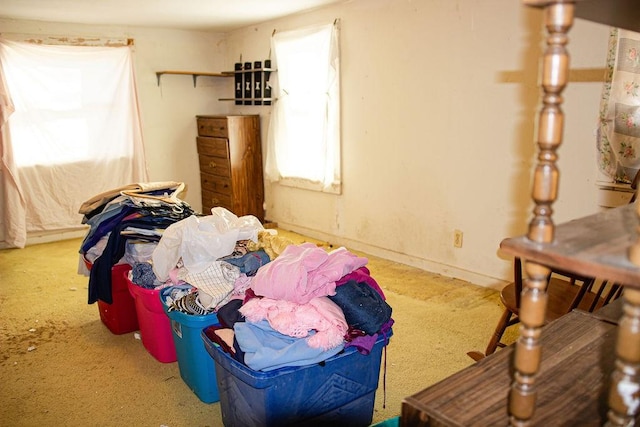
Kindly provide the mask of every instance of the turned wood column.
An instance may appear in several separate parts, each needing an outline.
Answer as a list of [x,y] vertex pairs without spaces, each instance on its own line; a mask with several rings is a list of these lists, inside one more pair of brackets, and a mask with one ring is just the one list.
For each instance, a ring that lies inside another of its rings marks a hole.
[[624,292],[623,314],[618,327],[618,333],[616,345],[616,358],[614,370],[612,373],[609,391],[609,406],[607,426],[629,426],[634,425],[635,416],[638,412],[640,401],[640,290],[628,286]]
[[[640,408],[640,290],[636,287],[626,286],[623,295],[623,314],[619,322],[616,346],[616,359],[614,369],[611,375],[608,404],[609,408],[606,426],[627,426],[634,425],[635,417]],[[629,249],[629,259],[635,266],[640,266],[640,237]],[[635,202],[635,209],[640,221],[640,201],[637,196]],[[640,225],[636,230],[640,236]],[[640,187],[635,191],[640,193]]]
[[[640,405],[640,290],[629,287],[625,288],[623,296],[623,314],[620,321],[616,345],[616,361],[615,368],[612,373],[609,394],[609,406],[607,426],[623,426],[632,425]],[[640,267],[640,237],[638,239],[629,249],[629,260],[634,264]],[[635,209],[640,222],[640,200],[637,196],[640,191],[640,187],[636,189]],[[640,235],[640,226],[636,228],[639,237]]]
[[[539,116],[537,134],[538,156],[534,177],[532,196],[535,205],[527,236],[530,240],[540,243],[551,243],[554,239],[554,224],[552,220],[552,205],[557,197],[559,175],[556,152],[562,142],[564,118],[561,106],[563,100],[561,94],[567,84],[569,68],[569,56],[566,49],[568,39],[567,34],[573,23],[574,5],[573,1],[561,1],[547,3],[544,10],[545,26],[547,31],[546,48],[543,57],[541,86],[543,90],[541,110]],[[524,261],[526,277],[521,297],[520,317],[520,336],[516,344],[514,354],[514,374],[509,396],[510,424],[516,426],[525,426],[529,424],[534,412],[536,399],[535,378],[540,366],[541,350],[539,339],[544,322],[547,303],[547,277],[550,270],[542,265]]]

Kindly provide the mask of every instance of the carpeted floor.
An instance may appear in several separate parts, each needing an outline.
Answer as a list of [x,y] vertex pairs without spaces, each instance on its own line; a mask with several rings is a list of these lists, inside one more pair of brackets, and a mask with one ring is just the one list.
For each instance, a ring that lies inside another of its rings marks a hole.
[[[63,425],[68,426],[222,426],[220,403],[203,404],[181,379],[177,363],[160,363],[149,354],[134,333],[114,335],[101,323],[97,305],[87,305],[87,278],[77,274],[79,239],[0,251],[0,408],[0,425],[13,426]],[[501,305],[496,291],[362,254],[368,257],[371,274],[382,287],[393,310],[394,334],[386,351],[386,387],[383,387],[383,368],[375,403],[373,423],[400,415],[402,399],[473,363],[465,352],[472,350],[483,350],[501,313]],[[297,242],[310,241],[330,246],[295,234],[280,231]]]

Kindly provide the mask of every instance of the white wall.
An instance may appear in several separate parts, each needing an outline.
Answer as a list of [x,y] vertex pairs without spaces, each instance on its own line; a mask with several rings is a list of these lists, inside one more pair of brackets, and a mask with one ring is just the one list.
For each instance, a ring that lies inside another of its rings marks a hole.
[[[420,1],[396,0],[354,0],[347,3],[255,26],[229,34],[229,57],[262,58],[269,52],[269,40],[273,30],[282,31],[319,23],[341,20],[343,194],[338,196],[267,184],[267,217],[284,227],[450,276],[463,278],[485,286],[501,285],[496,279],[509,279],[511,260],[497,253],[502,238],[525,233],[530,211],[530,170],[534,157],[534,122],[538,107],[537,64],[541,46],[542,16],[540,11],[527,9],[513,0],[442,0]],[[601,83],[576,83],[566,91],[566,143],[560,151],[561,185],[555,218],[562,221],[596,211],[595,192],[595,143],[593,131],[597,117]],[[572,33],[573,67],[581,68],[604,67],[608,28],[578,21]],[[453,229],[464,231],[464,243],[461,249],[453,248]],[[268,112],[263,115],[263,129],[268,124]]]
[[[511,260],[497,252],[502,238],[524,233],[530,213],[530,172],[535,153],[534,123],[538,108],[537,63],[542,41],[542,15],[512,0],[356,0],[248,28],[225,35],[139,28],[92,27],[6,21],[0,21],[3,32],[120,35],[136,39],[136,63],[144,133],[151,180],[184,180],[191,190],[185,200],[200,208],[194,115],[226,112],[260,114],[264,137],[268,126],[270,107],[240,106],[217,101],[221,93],[230,97],[232,85],[203,77],[195,90],[189,76],[165,76],[159,89],[154,71],[164,69],[223,71],[239,60],[262,60],[268,57],[271,33],[313,24],[341,20],[343,193],[337,196],[266,183],[267,218],[284,227],[377,255],[483,285],[497,286],[510,275]],[[560,150],[561,187],[554,217],[559,222],[596,211],[594,134],[601,83],[572,83],[566,92],[566,142]],[[571,35],[572,66],[576,68],[601,68],[605,63],[608,27],[578,21]],[[453,248],[453,229],[464,231],[463,248]]]

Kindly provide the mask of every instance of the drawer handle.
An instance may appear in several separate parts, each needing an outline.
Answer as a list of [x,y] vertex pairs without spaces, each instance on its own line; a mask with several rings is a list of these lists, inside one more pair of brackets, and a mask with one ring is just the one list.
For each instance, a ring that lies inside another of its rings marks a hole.
[[219,202],[220,201],[216,198],[212,198],[212,200],[211,198],[212,204],[217,205]]
[[216,167],[216,163],[214,161],[210,161],[212,162],[209,162],[209,167],[214,168]]

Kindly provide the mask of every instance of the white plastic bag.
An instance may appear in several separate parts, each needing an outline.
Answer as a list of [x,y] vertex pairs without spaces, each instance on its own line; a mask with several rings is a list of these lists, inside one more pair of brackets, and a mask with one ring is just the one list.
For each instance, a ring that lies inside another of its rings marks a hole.
[[264,228],[256,217],[250,215],[239,218],[231,212],[224,208],[217,207],[212,209],[212,215],[200,217],[193,215],[171,225],[166,229],[152,255],[153,267],[154,272],[159,280],[164,282],[169,279],[169,274],[181,258],[185,268],[191,273],[200,273],[206,269],[219,258],[232,253],[238,240],[252,240],[256,243],[258,231]]

